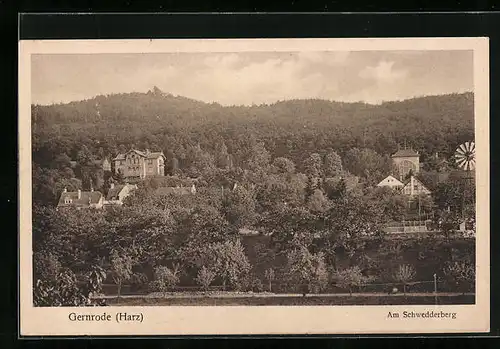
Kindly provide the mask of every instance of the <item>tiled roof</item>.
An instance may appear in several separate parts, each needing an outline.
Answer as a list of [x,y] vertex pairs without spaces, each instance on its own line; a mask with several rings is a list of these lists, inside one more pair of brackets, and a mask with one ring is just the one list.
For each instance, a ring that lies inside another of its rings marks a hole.
[[147,158],[150,159],[155,159],[161,156],[164,156],[163,152],[152,152],[148,154],[147,153]]
[[111,200],[114,198],[118,197],[118,196],[121,191],[125,186],[126,185],[116,185],[112,188],[110,188],[106,197],[106,200]]
[[[98,191],[88,192],[82,190],[80,199],[78,199],[78,192],[64,192],[62,193],[58,203],[58,207],[64,206],[81,207],[87,207],[91,204],[95,204],[99,203],[99,202],[102,197],[102,193]],[[72,202],[67,204],[64,199],[69,198],[67,197],[71,198]],[[90,203],[88,202],[90,197]]]
[[418,157],[419,155],[419,154],[411,149],[401,149],[392,155],[392,157]]
[[377,186],[383,185],[381,184],[384,183],[387,179],[391,179],[393,181],[398,185],[405,185],[400,181],[396,178],[396,177],[392,175],[389,175],[386,177],[377,184]]
[[[413,176],[414,184],[417,184],[423,187],[424,189],[428,190],[428,189],[422,182],[422,181],[417,178],[418,177]],[[404,183],[404,187],[408,186],[411,182],[411,178],[408,178]]]
[[[129,152],[132,151],[143,157],[145,157],[149,159],[155,159],[161,156],[165,157],[162,151],[158,152],[145,152],[134,149],[129,151]],[[124,154],[119,154],[112,160],[125,160],[126,156],[127,153]]]

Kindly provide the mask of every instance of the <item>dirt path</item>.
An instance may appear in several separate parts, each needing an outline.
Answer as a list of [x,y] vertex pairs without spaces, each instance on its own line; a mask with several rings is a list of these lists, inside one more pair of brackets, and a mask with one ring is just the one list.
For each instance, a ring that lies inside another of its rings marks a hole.
[[[292,294],[294,293],[284,294],[256,293],[240,293],[242,294],[235,293],[213,294],[184,294],[167,294],[163,296],[155,294],[135,295],[123,295],[119,298],[128,299],[153,298],[195,299],[197,298],[276,298],[291,297],[289,298],[303,297],[303,294]],[[442,292],[437,294],[431,293],[405,293],[407,294],[399,293],[394,294],[380,293],[353,293],[352,295],[348,293],[314,294],[307,294],[306,298],[318,298],[341,297],[420,297],[432,297],[436,295],[439,297],[470,296],[476,295],[473,293]],[[94,298],[101,299],[116,299],[117,295],[102,295]]]

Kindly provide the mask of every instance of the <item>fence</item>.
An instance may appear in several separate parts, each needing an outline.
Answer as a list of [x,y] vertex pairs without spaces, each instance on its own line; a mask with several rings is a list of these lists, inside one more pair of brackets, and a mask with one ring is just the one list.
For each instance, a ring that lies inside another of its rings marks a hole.
[[[354,293],[370,293],[387,294],[392,293],[395,287],[398,293],[424,293],[434,294],[436,292],[457,292],[464,293],[466,290],[459,290],[456,284],[450,283],[442,279],[436,278],[436,280],[410,281],[405,284],[401,282],[373,283],[369,283],[353,287],[352,290],[342,288],[333,283],[317,293],[348,293],[351,291]],[[272,292],[285,294],[299,292],[297,285],[283,282],[272,283]],[[203,288],[199,286],[176,286],[169,289],[169,293],[197,293],[204,292]],[[129,285],[122,285],[121,295],[144,295],[152,293],[147,287],[140,289],[134,289]],[[106,295],[117,295],[117,286],[113,284],[103,284],[103,293]],[[224,290],[222,285],[208,287],[208,292],[233,292],[238,290],[228,287]],[[240,292],[250,291],[255,292],[269,292],[267,284],[261,289],[241,290]],[[473,282],[470,286],[473,288]]]

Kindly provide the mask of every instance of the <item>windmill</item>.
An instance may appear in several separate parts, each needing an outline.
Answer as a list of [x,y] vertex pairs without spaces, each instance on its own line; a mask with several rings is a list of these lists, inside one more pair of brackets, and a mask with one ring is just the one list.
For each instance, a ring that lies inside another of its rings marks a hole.
[[466,171],[470,174],[470,171],[475,169],[475,142],[465,142],[459,146],[456,150],[454,157],[457,164],[460,168]]
[[464,179],[463,201],[462,204],[462,218],[465,219],[465,200],[466,190],[471,178],[471,173],[475,168],[476,163],[475,158],[475,143],[471,141],[472,142],[466,142],[458,146],[455,152],[455,161],[459,168],[465,171],[466,175]]

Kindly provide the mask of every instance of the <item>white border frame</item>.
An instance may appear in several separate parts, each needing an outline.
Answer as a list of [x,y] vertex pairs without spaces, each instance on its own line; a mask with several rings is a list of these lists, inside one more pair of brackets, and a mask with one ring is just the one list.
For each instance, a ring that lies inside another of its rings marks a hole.
[[[489,38],[377,38],[371,39],[178,39],[152,40],[40,40],[19,42],[19,199],[20,315],[20,336],[126,335],[262,335],[285,334],[368,334],[489,332],[490,323],[489,186]],[[123,53],[282,51],[331,51],[474,50],[474,76],[476,164],[477,213],[476,262],[476,305],[341,306],[199,306],[179,306],[40,308],[33,306],[32,285],[32,227],[31,180],[31,54]],[[143,323],[91,322],[70,322],[67,315],[73,311],[83,314],[101,314],[105,312],[114,316],[115,312],[143,313]],[[412,311],[433,310],[457,313],[457,319],[387,319],[388,312]]]

